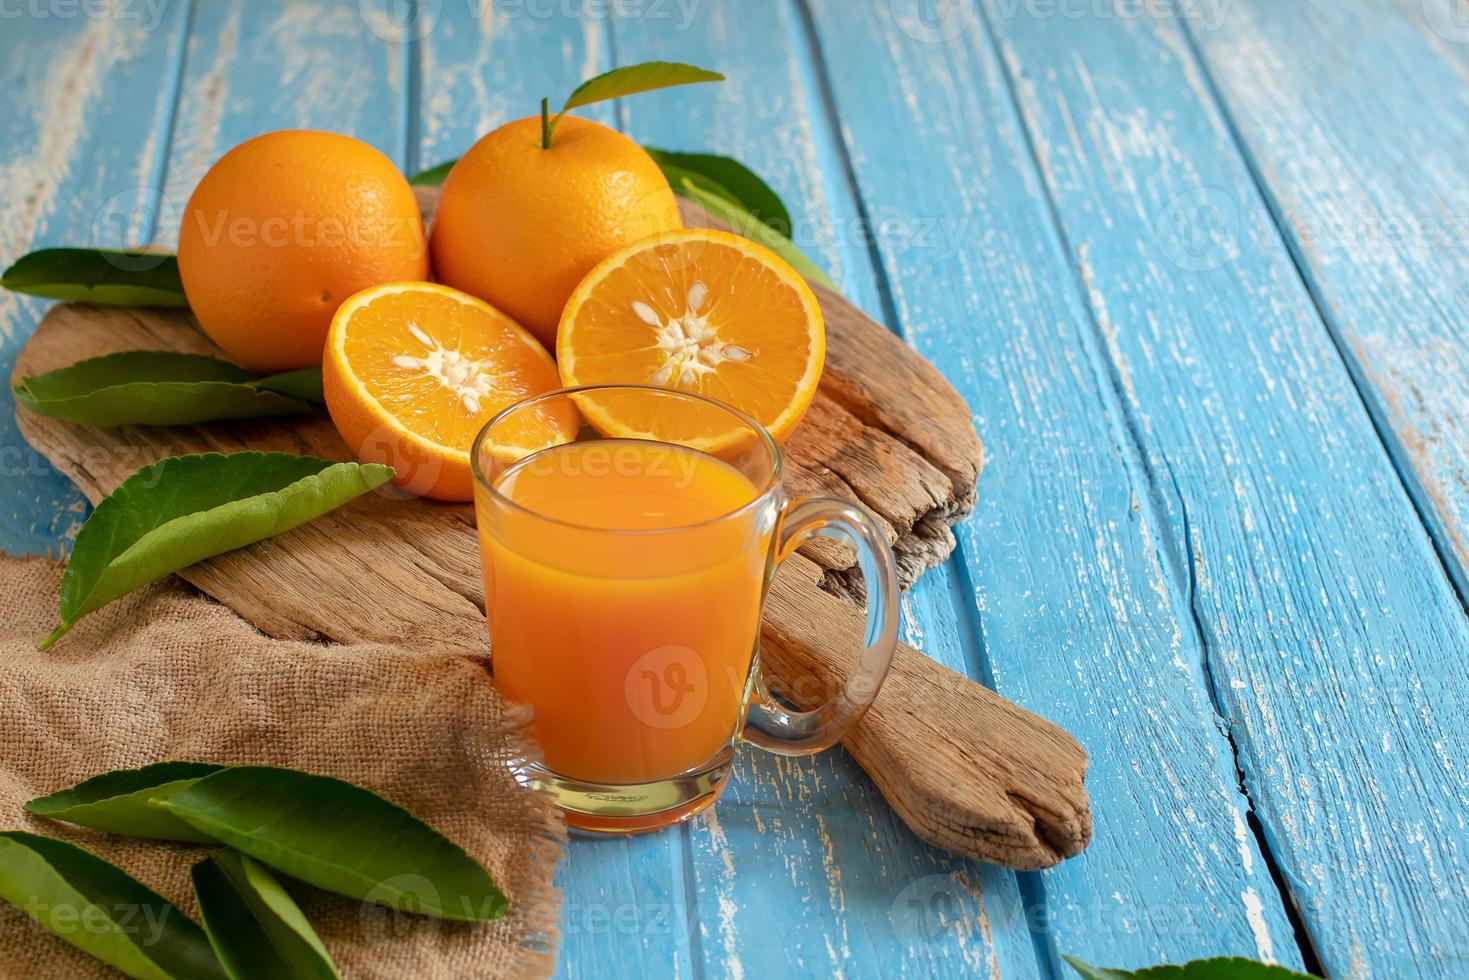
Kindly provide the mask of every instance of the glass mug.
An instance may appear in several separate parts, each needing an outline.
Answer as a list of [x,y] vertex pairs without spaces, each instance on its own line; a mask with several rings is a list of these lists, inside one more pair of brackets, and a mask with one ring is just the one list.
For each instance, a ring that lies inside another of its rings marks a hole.
[[[602,385],[552,392],[517,403],[488,421],[471,450],[494,683],[507,700],[530,707],[541,757],[519,765],[518,777],[548,790],[573,829],[606,833],[632,833],[665,827],[689,818],[713,802],[729,779],[734,745],[741,740],[781,755],[808,755],[835,744],[866,711],[888,671],[896,641],[896,573],[890,548],[875,520],[857,504],[832,498],[787,499],[781,488],[782,454],[770,435],[745,413],[703,396],[655,387]],[[792,711],[771,697],[757,661],[762,605],[778,564],[813,535],[842,538],[855,549],[868,586],[866,646],[853,674],[831,700],[811,711]],[[610,412],[622,420],[657,414],[659,438],[608,438],[582,420]]]

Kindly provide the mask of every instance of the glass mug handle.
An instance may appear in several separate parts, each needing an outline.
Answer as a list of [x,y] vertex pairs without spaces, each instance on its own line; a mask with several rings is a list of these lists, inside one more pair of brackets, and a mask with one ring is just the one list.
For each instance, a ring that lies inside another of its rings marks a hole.
[[777,566],[813,536],[836,537],[854,547],[867,587],[867,618],[865,646],[854,671],[834,698],[809,711],[788,710],[769,695],[763,664],[756,679],[741,739],[778,755],[809,755],[827,748],[839,741],[868,709],[887,675],[897,641],[897,579],[894,558],[885,536],[872,515],[856,504],[835,498],[811,497],[788,503],[780,518],[774,558]]

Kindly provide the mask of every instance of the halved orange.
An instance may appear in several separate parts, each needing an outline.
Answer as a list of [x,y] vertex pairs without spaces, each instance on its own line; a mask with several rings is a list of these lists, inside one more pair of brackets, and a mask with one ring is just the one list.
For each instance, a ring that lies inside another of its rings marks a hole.
[[[338,308],[329,330],[323,362],[323,388],[328,409],[342,437],[360,460],[388,463],[396,468],[395,483],[412,493],[440,499],[462,501],[473,499],[469,452],[476,433],[496,412],[520,400],[559,387],[555,363],[529,331],[483,301],[449,287],[423,282],[400,282],[375,286],[353,295]],[[568,441],[577,432],[578,419],[568,417],[545,420],[555,429],[541,443]]]
[[[769,249],[736,235],[711,229],[687,229],[655,235],[620,249],[594,268],[571,295],[558,328],[557,357],[561,380],[567,386],[598,384],[647,384],[703,394],[743,410],[766,428],[779,443],[791,434],[815,395],[825,356],[824,321],[815,296],[797,271]],[[738,439],[727,414],[690,410],[670,417],[665,399],[599,395],[577,399],[587,421],[607,436],[665,439],[713,452]]]

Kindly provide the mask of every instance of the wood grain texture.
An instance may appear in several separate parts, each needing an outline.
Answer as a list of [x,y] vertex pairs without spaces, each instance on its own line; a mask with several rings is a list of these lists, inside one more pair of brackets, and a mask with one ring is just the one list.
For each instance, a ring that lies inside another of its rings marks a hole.
[[[1086,760],[1075,740],[1060,730],[1037,727],[1029,714],[969,679],[903,646],[880,693],[882,710],[872,710],[844,744],[912,830],[921,838],[955,852],[1022,869],[1036,870],[1081,853],[1092,837],[1091,817],[1082,783]],[[822,569],[798,556],[788,559],[787,576],[768,596],[760,659],[775,675],[771,690],[808,710],[820,706],[855,668],[865,620],[858,608],[831,603],[819,587]],[[966,800],[963,809],[955,807],[956,783],[972,772],[997,774],[992,781],[967,780],[957,795]]]
[[[409,150],[425,167],[460,155],[480,136],[503,123],[530,113],[541,94],[570,91],[582,79],[609,68],[603,19],[500,17],[492,5],[460,4],[448,4],[418,45],[421,63],[420,96],[409,108],[415,113]],[[559,976],[600,976],[610,963],[623,964],[628,975],[690,975],[704,922],[691,888],[686,830],[616,842],[573,839],[568,858],[557,875],[566,895]],[[610,122],[611,105],[590,106],[585,114]]]
[[[1239,2],[1215,25],[1185,23],[1224,102],[1247,157],[1262,179],[1267,203],[1303,271],[1308,285],[1445,556],[1462,596],[1469,596],[1469,330],[1469,183],[1463,178],[1469,123],[1469,12],[1462,0],[1374,0],[1357,6],[1318,1],[1289,3]],[[1371,44],[1363,44],[1363,16],[1372,18]]]
[[[156,200],[153,190],[161,147],[159,131],[172,107],[172,90],[188,12],[184,4],[172,4],[154,17],[102,17],[71,19],[23,16],[5,19],[0,36],[0,72],[13,107],[0,117],[0,268],[31,249],[61,243],[118,247],[148,240]],[[0,539],[10,552],[61,555],[85,514],[86,502],[64,477],[25,445],[9,412],[0,413]],[[0,366],[7,375],[22,344],[45,309],[46,302],[0,290]]]
[[[1150,482],[1116,397],[1097,358],[1086,303],[1052,223],[1002,66],[990,50],[979,10],[950,7],[951,21],[901,20],[912,8],[869,9],[830,0],[809,5],[855,180],[891,289],[892,305],[914,344],[946,373],[973,407],[990,456],[974,517],[959,529],[965,572],[953,584],[975,629],[975,653],[1001,692],[1051,717],[1064,717],[1090,752],[1096,838],[1086,854],[1023,884],[1042,967],[1061,973],[1060,953],[1096,963],[1134,967],[1227,953],[1300,964],[1289,921],[1245,818],[1249,808],[1210,697],[1204,653],[1168,549],[1166,520],[1152,507]],[[1073,19],[1063,18],[1056,29],[1075,30]]]
[[1043,19],[986,6],[1054,210],[1065,228],[1066,260],[1084,293],[1102,368],[1123,405],[1129,436],[1142,448],[1152,503],[1167,517],[1164,546],[1188,611],[1245,786],[1320,960],[1330,975],[1463,976],[1469,930],[1469,840],[1462,801],[1469,798],[1469,774],[1453,760],[1469,756],[1469,733],[1461,722],[1469,706],[1469,621],[1392,463],[1233,141],[1178,22],[1170,17]]
[[[460,156],[476,139],[499,125],[534,112],[542,95],[570,91],[580,81],[610,67],[604,18],[530,17],[522,6],[513,17],[497,4],[447,3],[419,8],[438,13],[432,22],[420,23],[410,34],[417,37],[417,97],[408,100],[402,164],[407,172]],[[614,963],[630,976],[691,975],[705,913],[712,929],[714,911],[700,909],[691,893],[685,830],[616,842],[573,838],[557,878],[565,894],[559,976],[599,977]],[[605,122],[611,120],[612,105],[591,106],[586,114]]]
[[[788,761],[753,752],[741,754],[736,782],[712,818],[688,826],[692,912],[705,927],[695,967],[712,976],[826,974],[856,977],[954,974],[1031,977],[1039,970],[1016,877],[1009,871],[944,854],[916,839],[887,805],[845,751]],[[671,55],[716,68],[730,77],[725,84],[654,93],[619,102],[615,118],[631,136],[654,146],[726,153],[748,164],[772,184],[790,208],[799,245],[832,272],[846,294],[870,314],[882,315],[882,286],[860,233],[859,209],[841,169],[833,120],[824,107],[799,10],[784,0],[694,4],[688,16],[619,17],[610,23],[611,45],[622,64]],[[949,590],[947,565],[927,572],[904,597],[906,640],[949,668],[977,677],[960,641]]]
[[[813,283],[825,324],[829,352],[820,388],[802,422],[783,448],[785,489],[792,495],[831,496],[861,502],[876,518],[894,553],[900,588],[909,588],[922,572],[943,562],[955,548],[952,528],[973,509],[976,482],[983,464],[983,446],[969,418],[967,405],[938,370],[835,291]],[[827,538],[817,538],[801,551],[821,566],[823,589],[860,604],[866,592],[852,549]],[[730,230],[692,201],[679,199],[686,225]],[[430,220],[439,192],[435,186],[414,188],[426,221]]]
[[[1067,734],[906,647],[897,656],[891,689],[882,693],[847,744],[918,835],[957,853],[1015,867],[1044,867],[1080,852],[1090,838],[1090,817],[1083,782],[1086,756]],[[380,492],[288,533],[183,571],[183,576],[275,637],[318,637],[335,641],[447,642],[471,651],[484,646],[483,591],[471,505],[449,505]],[[29,442],[78,483],[95,503],[145,461],[183,452],[279,450],[342,460],[350,456],[325,415],[198,427],[94,429],[25,413],[19,423]],[[781,576],[772,588],[765,615],[771,651],[764,663],[796,700],[828,698],[849,671],[862,638],[862,613],[820,588],[820,566],[803,564],[806,574]],[[17,361],[17,378],[119,350],[154,349],[216,353],[186,314],[101,308],[66,304],[47,315]]]
[[[213,157],[254,132],[296,124],[362,135],[409,170],[459,154],[480,134],[617,61],[675,56],[724,68],[732,83],[594,107],[588,113],[659,145],[730,152],[769,177],[793,208],[799,237],[861,307],[885,318],[957,380],[994,452],[959,553],[903,597],[908,643],[1076,729],[1092,753],[1098,841],[1086,855],[1040,877],[977,866],[918,844],[842,751],[798,761],[745,753],[716,814],[671,834],[620,842],[576,841],[562,870],[564,974],[776,974],[1065,976],[1057,951],[1111,963],[1266,950],[1290,963],[1290,936],[1233,786],[1228,742],[1210,733],[1207,663],[1235,734],[1250,730],[1248,787],[1270,782],[1288,805],[1254,807],[1268,841],[1298,855],[1284,873],[1333,975],[1380,975],[1453,972],[1463,961],[1464,855],[1460,741],[1431,739],[1463,706],[1463,658],[1423,653],[1460,640],[1410,523],[1356,522],[1377,495],[1389,515],[1403,507],[1390,481],[1358,479],[1370,447],[1349,402],[1314,395],[1309,376],[1332,362],[1311,337],[1297,281],[1275,258],[1169,275],[1150,204],[1212,185],[1239,208],[1246,252],[1270,230],[1209,107],[1208,80],[1217,86],[1316,304],[1463,590],[1461,362],[1462,251],[1404,242],[1383,221],[1405,217],[1439,227],[1462,216],[1463,81],[1469,50],[1452,31],[1463,0],[1191,4],[1211,16],[1182,25],[1205,60],[1194,79],[1185,32],[1156,32],[1131,4],[1099,26],[1061,15],[1063,5],[955,3],[957,34],[921,2],[812,4],[824,66],[809,55],[800,0],[667,4],[664,18],[561,14],[563,5],[421,3],[440,14],[416,48],[364,30],[356,2],[168,3],[162,21],[22,16],[0,28],[0,57],[16,109],[0,121],[0,258],[43,244],[135,242],[147,229],[96,220],[119,193],[134,200],[164,181],[177,206]],[[0,539],[8,550],[57,551],[85,513],[84,500],[0,416]],[[39,301],[0,295],[5,367],[46,307]],[[1016,121],[1010,94],[1025,92],[1030,133]],[[1415,785],[1436,750],[1440,776]]]
[[344,5],[333,0],[293,0],[283,3],[222,3],[194,2],[163,187],[164,210],[154,242],[172,248],[183,209],[204,172],[231,147],[263,132],[286,128],[321,129],[349,133],[401,162],[402,126],[395,108],[408,95],[400,44],[391,43],[396,34],[366,16],[366,12],[392,7],[370,2]]

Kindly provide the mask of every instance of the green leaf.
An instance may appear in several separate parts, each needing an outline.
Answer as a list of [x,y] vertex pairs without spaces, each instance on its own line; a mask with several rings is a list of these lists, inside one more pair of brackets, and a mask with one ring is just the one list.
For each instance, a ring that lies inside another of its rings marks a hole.
[[75,248],[51,248],[34,251],[21,257],[0,276],[0,285],[13,291],[54,299],[74,300],[106,305],[187,307],[176,257],[170,254],[124,250]]
[[1307,975],[1282,967],[1236,957],[1197,960],[1181,965],[1161,965],[1135,971],[1093,967],[1069,956],[1061,957],[1086,980],[1184,980],[1314,980]]
[[300,907],[263,865],[237,852],[221,850],[195,865],[190,871],[205,930],[223,968],[233,980],[276,978],[283,980],[339,980],[339,974],[325,946],[307,920]]
[[[128,351],[90,358],[57,370],[25,378],[13,386],[16,400],[34,413],[99,427],[200,424],[217,420],[284,415],[312,410],[313,406],[305,397],[291,397],[287,386],[303,383],[292,377],[298,372],[262,379],[244,369],[217,358],[169,351]],[[313,369],[319,390],[320,369]]]
[[325,404],[321,367],[317,366],[271,375],[253,382],[255,387],[319,404]]
[[454,165],[458,162],[457,158],[439,164],[426,170],[421,171],[409,177],[409,185],[424,186],[437,186],[441,185]]
[[743,209],[691,179],[685,178],[679,185],[673,186],[676,192],[697,202],[712,216],[724,222],[734,231],[763,245],[781,257],[808,279],[833,290],[837,287],[827,274],[787,238]]
[[130,976],[150,980],[224,980],[225,976],[203,931],[173,905],[117,867],[73,845],[52,838],[16,831],[0,832],[0,897],[21,908],[27,915],[60,938]]
[[725,197],[731,203],[739,206],[788,239],[792,232],[792,220],[781,199],[765,181],[743,164],[731,158],[714,154],[678,152],[644,147],[663,170],[671,183],[687,178],[707,180],[706,189]]
[[696,83],[720,81],[726,79],[723,74],[687,64],[658,61],[651,61],[614,69],[585,81],[575,89],[562,106],[561,112],[599,102],[653,90]]
[[336,463],[312,457],[278,453],[243,452],[226,455],[210,453],[166,458],[139,470],[99,503],[78,534],[61,584],[60,609],[61,625],[42,642],[42,650],[51,645],[81,617],[158,578],[212,556],[272,537],[317,517],[388,481],[393,468],[379,464]]
[[274,767],[240,766],[213,774],[157,804],[214,838],[278,870],[326,890],[404,911],[468,921],[485,921],[503,916],[509,904],[486,870],[466,852],[407,811],[364,788],[337,779]]
[[111,771],[88,779],[70,788],[26,802],[25,809],[33,814],[132,837],[202,843],[216,843],[213,839],[163,810],[149,805],[149,799],[165,797],[202,777],[220,771],[222,766],[199,762],[169,761],[134,769]]

